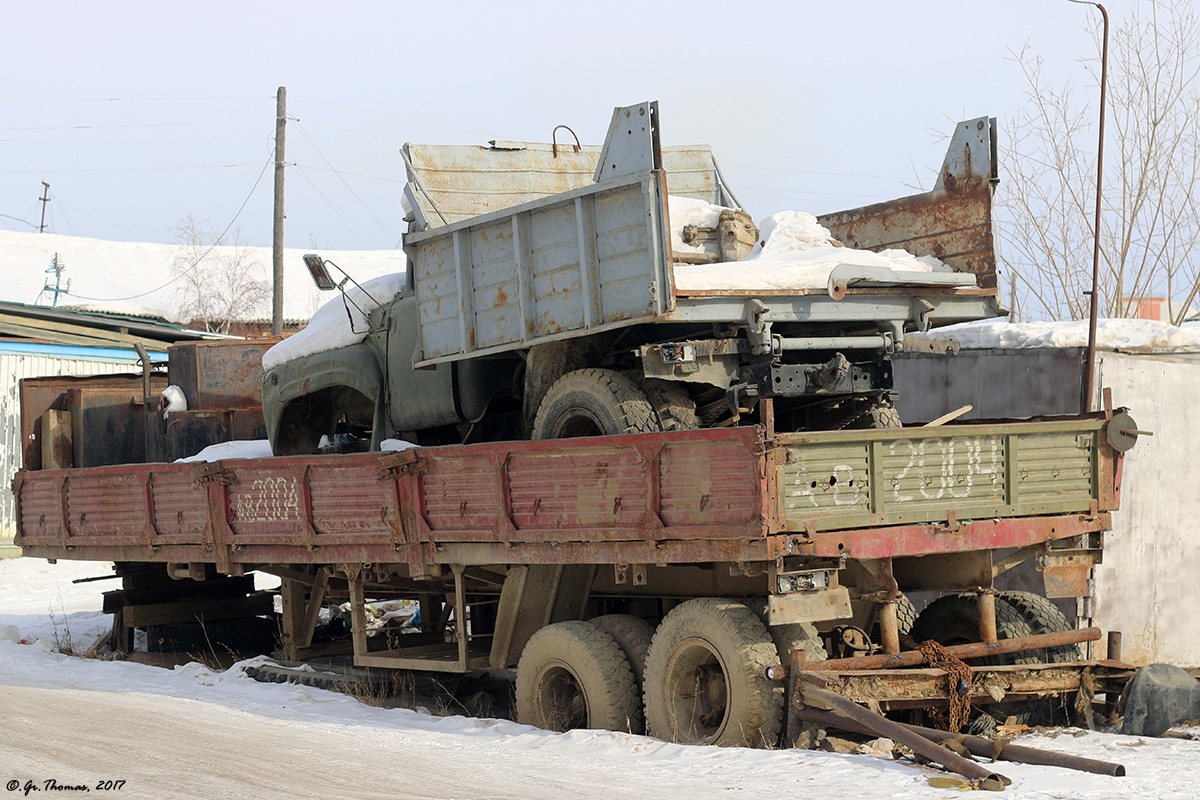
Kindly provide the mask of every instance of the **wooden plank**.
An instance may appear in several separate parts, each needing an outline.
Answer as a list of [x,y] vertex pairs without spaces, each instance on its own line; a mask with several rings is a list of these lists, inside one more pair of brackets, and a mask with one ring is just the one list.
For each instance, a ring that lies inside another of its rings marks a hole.
[[41,414],[41,456],[43,469],[59,469],[70,468],[74,466],[73,455],[72,416],[71,411],[51,409]]

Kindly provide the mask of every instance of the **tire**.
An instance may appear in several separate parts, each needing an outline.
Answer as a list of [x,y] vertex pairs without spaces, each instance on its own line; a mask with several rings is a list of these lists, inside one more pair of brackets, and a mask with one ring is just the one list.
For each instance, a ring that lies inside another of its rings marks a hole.
[[652,432],[660,429],[657,416],[645,394],[628,378],[612,370],[598,369],[583,369],[570,372],[558,379],[543,398],[535,417],[532,433],[533,439],[553,439],[586,436]]
[[[914,604],[902,593],[896,605],[898,628],[898,633],[907,641],[918,616]],[[881,629],[877,618],[871,629],[871,640],[876,643],[881,643]],[[901,650],[907,649],[902,645]]]
[[638,692],[630,663],[611,634],[589,622],[570,621],[546,626],[537,631],[525,646],[518,664],[515,691],[515,702],[518,721],[548,730],[561,731],[583,728],[628,731],[638,730],[643,724]]
[[779,662],[777,649],[764,625],[753,611],[739,601],[717,598],[702,598],[686,601],[669,612],[654,634],[647,662],[644,688],[647,729],[651,735],[668,741],[754,747],[774,747],[778,742],[783,713],[783,689],[765,678],[765,667]]
[[646,378],[633,370],[629,375],[631,379],[645,395],[653,408],[661,430],[670,431],[697,430],[702,426],[696,410],[696,403],[681,385],[668,381]]
[[647,658],[655,628],[644,619],[632,615],[618,614],[610,614],[589,620],[592,624],[606,631],[612,636],[627,658],[632,669],[636,685],[640,688],[643,682]]
[[869,407],[853,420],[847,424],[846,428],[857,429],[878,429],[899,428],[903,426],[899,413],[889,400],[881,400]]
[[[1021,591],[1007,591],[999,593],[998,597],[1016,610],[1030,627],[1034,635],[1066,631],[1071,629],[1064,615],[1049,599],[1033,593]],[[1030,652],[1039,661],[1045,663],[1071,663],[1081,660],[1080,651],[1078,645],[1063,645]]]
[[[977,598],[972,595],[961,594],[946,596],[934,601],[919,615],[911,633],[917,641],[933,640],[948,645],[979,641],[978,623],[979,619]],[[1012,716],[1018,723],[1032,725],[1052,724],[1060,715],[1056,711],[1057,701],[1052,697],[1048,700],[1024,700],[994,703],[978,707],[966,731],[978,735],[985,735]],[[998,594],[995,605],[998,639],[1017,638],[1033,635],[1034,630],[1017,607]],[[1040,663],[1035,651],[1027,651],[1022,653],[1006,654],[970,661],[988,666],[1031,664]]]
[[790,653],[796,649],[806,650],[806,662],[826,660],[829,656],[822,639],[815,626],[810,623],[793,623],[771,626],[767,614],[768,602],[764,599],[754,599],[745,603],[756,615],[767,629],[768,633],[776,647],[780,664],[790,664]]

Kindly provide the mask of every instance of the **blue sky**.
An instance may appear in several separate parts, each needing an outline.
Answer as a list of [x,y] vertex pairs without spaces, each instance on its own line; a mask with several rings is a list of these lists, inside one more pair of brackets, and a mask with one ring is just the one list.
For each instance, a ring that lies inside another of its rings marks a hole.
[[1095,44],[1083,27],[1097,10],[1060,0],[863,2],[717,3],[412,3],[404,2],[290,3],[50,2],[7,6],[0,68],[7,77],[0,110],[0,227],[26,231],[40,222],[42,181],[51,183],[47,220],[51,232],[117,240],[171,241],[170,227],[188,213],[221,229],[233,221],[249,244],[271,243],[271,157],[276,87],[287,86],[289,109],[286,192],[286,245],[346,249],[396,247],[403,228],[398,198],[405,174],[397,152],[403,141],[482,143],[493,137],[545,141],[556,124],[570,124],[586,143],[601,143],[612,107],[652,99],[660,101],[664,144],[711,143],[734,189],[756,218],[784,208],[824,213],[929,188],[946,144],[938,139],[958,120],[989,114],[1004,120],[1023,103],[1023,79],[1010,53],[1026,44],[1043,55],[1053,83],[1089,84],[1080,59],[1095,55]]

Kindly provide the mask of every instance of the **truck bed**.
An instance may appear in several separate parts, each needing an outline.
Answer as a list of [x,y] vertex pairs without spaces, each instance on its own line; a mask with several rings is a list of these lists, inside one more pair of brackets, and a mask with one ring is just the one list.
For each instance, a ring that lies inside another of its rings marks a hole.
[[145,464],[18,473],[13,483],[18,518],[16,542],[29,557],[212,564],[229,575],[258,564],[404,563],[417,570],[436,564],[641,563],[762,562],[786,553],[866,559],[1022,546],[1106,529],[1118,499],[1120,456],[1107,441],[1103,414],[1051,420],[916,428],[783,434],[769,439],[761,426],[570,440],[505,442],[380,453],[286,457],[193,464]]

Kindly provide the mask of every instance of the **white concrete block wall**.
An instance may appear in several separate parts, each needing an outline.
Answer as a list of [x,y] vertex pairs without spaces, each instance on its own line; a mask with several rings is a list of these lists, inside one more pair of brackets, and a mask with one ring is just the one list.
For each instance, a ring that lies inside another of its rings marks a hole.
[[1164,662],[1191,667],[1200,666],[1200,355],[1132,355],[1106,352],[1099,355],[1097,388],[1111,387],[1115,405],[1129,407],[1140,428],[1154,432],[1152,437],[1142,437],[1126,456],[1120,511],[1114,516],[1114,529],[1105,536],[1104,561],[1094,574],[1094,625],[1123,633],[1122,659],[1137,664]]

